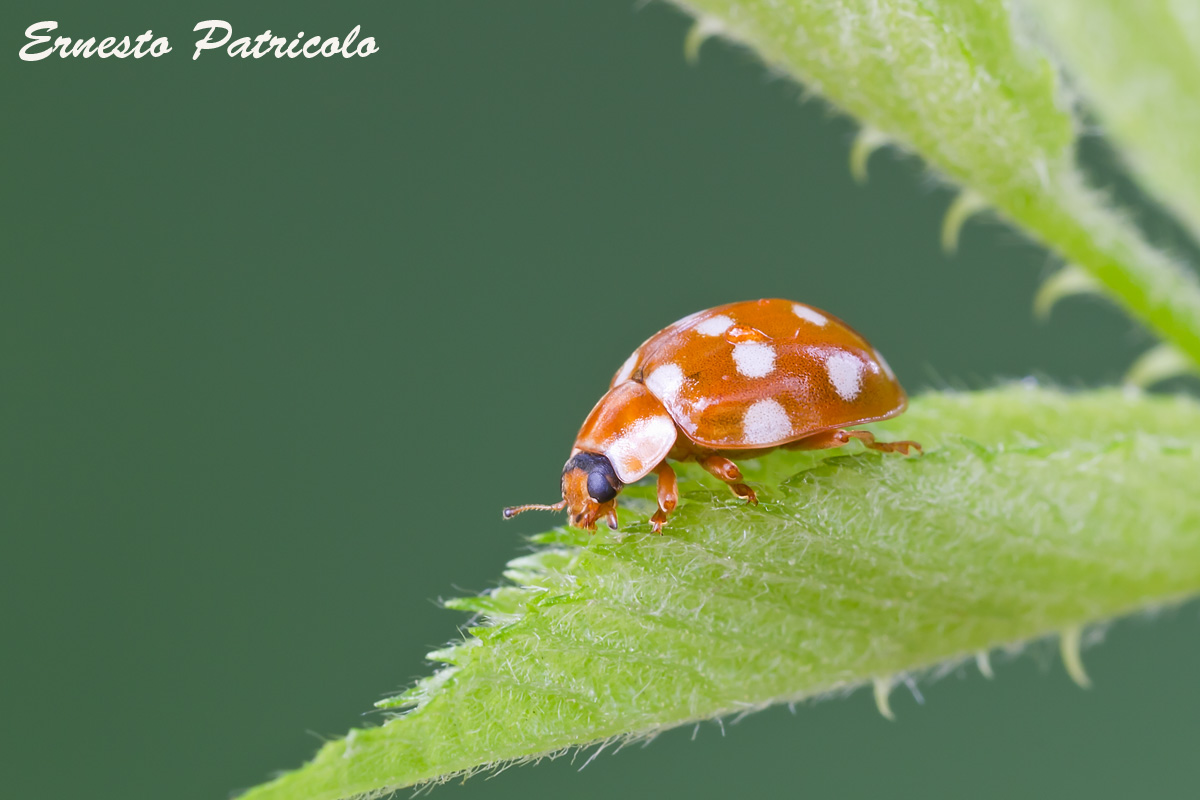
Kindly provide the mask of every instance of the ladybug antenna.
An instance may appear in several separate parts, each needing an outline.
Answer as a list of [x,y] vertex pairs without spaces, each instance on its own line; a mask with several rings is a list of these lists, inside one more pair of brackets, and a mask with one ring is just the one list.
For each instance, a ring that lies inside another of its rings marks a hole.
[[563,510],[566,506],[565,499],[557,503],[548,505],[542,504],[531,504],[513,507],[503,508],[502,515],[504,519],[510,519],[523,512],[534,510],[541,510],[558,511]]

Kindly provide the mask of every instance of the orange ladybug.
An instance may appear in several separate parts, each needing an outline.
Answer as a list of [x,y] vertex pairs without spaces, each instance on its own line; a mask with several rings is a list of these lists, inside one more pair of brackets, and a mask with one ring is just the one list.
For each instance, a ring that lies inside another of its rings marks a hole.
[[628,358],[582,426],[561,477],[562,502],[550,505],[527,505],[503,509],[505,519],[529,510],[568,510],[571,525],[592,531],[601,517],[616,530],[616,498],[623,487],[653,472],[657,474],[657,509],[650,522],[658,533],[679,501],[675,474],[666,459],[693,460],[752,504],[758,501],[731,457],[752,458],[781,446],[791,449],[821,449],[842,446],[856,438],[873,450],[904,453],[922,448],[915,441],[877,442],[870,432],[845,428],[892,417],[906,409],[907,396],[881,354],[843,321],[811,306],[779,298],[728,304],[692,314],[651,336]]

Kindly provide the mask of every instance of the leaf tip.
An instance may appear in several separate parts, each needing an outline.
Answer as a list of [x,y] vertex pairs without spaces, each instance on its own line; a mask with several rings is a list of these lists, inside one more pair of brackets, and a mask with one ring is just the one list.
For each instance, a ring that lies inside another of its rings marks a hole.
[[987,651],[979,651],[976,655],[975,659],[978,670],[986,679],[990,680],[994,679],[994,673],[990,662],[990,658]]
[[880,131],[869,127],[864,127],[857,134],[850,150],[849,166],[851,174],[855,181],[860,184],[865,184],[868,179],[868,163],[871,155],[881,147],[889,143],[890,139]]
[[963,226],[970,218],[989,207],[987,201],[979,194],[972,190],[967,189],[962,191],[949,206],[944,216],[941,234],[941,244],[944,251],[951,255],[957,252],[960,233]]
[[684,42],[684,55],[686,62],[694,67],[699,61],[700,50],[706,40],[722,32],[723,26],[718,18],[703,16],[696,19],[686,35]]
[[1154,384],[1173,378],[1200,374],[1200,369],[1187,355],[1171,344],[1163,343],[1148,350],[1136,359],[1125,374],[1124,382],[1127,386],[1144,390]]
[[1060,636],[1060,653],[1067,672],[1073,682],[1083,689],[1091,688],[1091,681],[1084,668],[1081,655],[1081,628],[1073,627],[1062,632]]
[[1048,320],[1054,307],[1063,299],[1073,296],[1100,293],[1100,287],[1088,272],[1077,265],[1070,264],[1051,275],[1041,286],[1034,297],[1033,306],[1034,316],[1043,323]]
[[890,706],[890,693],[894,683],[893,679],[889,678],[875,678],[873,682],[874,699],[878,711],[885,719],[895,722],[895,716]]

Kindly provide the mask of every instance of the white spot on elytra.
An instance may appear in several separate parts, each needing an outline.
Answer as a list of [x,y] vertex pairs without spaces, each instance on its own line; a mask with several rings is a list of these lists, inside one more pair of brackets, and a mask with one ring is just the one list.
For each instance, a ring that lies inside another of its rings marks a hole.
[[894,381],[896,377],[893,371],[888,363],[881,353],[877,350],[872,350],[876,359],[889,379]]
[[777,400],[766,398],[757,401],[746,410],[743,419],[743,439],[746,444],[769,444],[786,440],[792,431],[792,424],[784,407]]
[[641,478],[665,457],[675,442],[677,434],[674,422],[666,414],[639,418],[605,443],[605,452],[622,482],[631,483]]
[[655,369],[645,380],[645,384],[652,394],[664,401],[674,400],[678,395],[683,385],[684,377],[681,369],[677,364],[667,363]]
[[752,378],[760,378],[770,374],[773,370],[776,354],[774,349],[771,345],[755,342],[741,342],[734,345],[732,352],[732,356],[738,372],[744,376]]
[[828,322],[827,317],[807,306],[799,304],[793,304],[792,308],[795,315],[804,320],[818,326],[825,326]]
[[637,361],[641,351],[635,350],[623,364],[614,380],[614,385],[622,383],[628,380],[632,375]]
[[853,355],[841,351],[830,354],[826,359],[826,368],[831,382],[838,394],[843,400],[852,401],[857,397],[861,389],[864,367],[862,361]]
[[724,315],[717,315],[704,320],[696,325],[694,329],[699,333],[706,336],[720,336],[734,324],[732,319]]

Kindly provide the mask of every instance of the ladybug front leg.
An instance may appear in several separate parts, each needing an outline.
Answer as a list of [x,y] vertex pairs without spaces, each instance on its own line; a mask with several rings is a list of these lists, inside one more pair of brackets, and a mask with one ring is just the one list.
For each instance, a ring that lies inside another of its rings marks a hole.
[[676,475],[674,471],[664,459],[654,470],[658,477],[657,488],[657,495],[658,509],[650,519],[654,532],[662,534],[662,526],[666,523],[669,514],[674,510],[678,502],[678,493]]
[[788,449],[799,449],[810,450],[834,448],[846,445],[853,439],[859,440],[869,449],[881,452],[899,452],[906,456],[914,449],[918,454],[923,452],[922,446],[918,442],[907,440],[892,442],[879,442],[872,433],[864,430],[835,430],[802,439],[784,446]]
[[756,494],[750,487],[742,483],[743,475],[735,463],[721,456],[713,455],[699,458],[698,463],[707,471],[715,477],[729,485],[732,491],[739,497],[747,499],[750,503],[757,504]]

